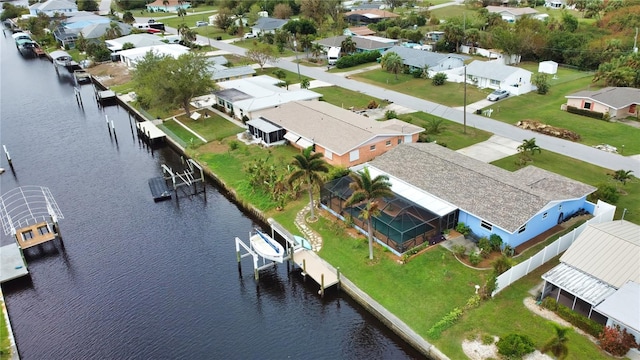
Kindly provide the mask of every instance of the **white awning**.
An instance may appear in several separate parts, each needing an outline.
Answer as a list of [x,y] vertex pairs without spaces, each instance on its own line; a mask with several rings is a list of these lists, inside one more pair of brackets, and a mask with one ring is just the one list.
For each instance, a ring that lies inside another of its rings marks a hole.
[[287,132],[284,136],[284,138],[288,140],[292,143],[296,143],[300,138],[300,136],[296,134],[291,132]]
[[561,262],[560,264],[542,275],[542,279],[578,297],[593,306],[600,304],[604,300],[616,292],[616,288],[592,276]]
[[314,143],[306,139],[301,137],[301,138],[295,143],[301,147],[306,149],[307,148],[314,145]]

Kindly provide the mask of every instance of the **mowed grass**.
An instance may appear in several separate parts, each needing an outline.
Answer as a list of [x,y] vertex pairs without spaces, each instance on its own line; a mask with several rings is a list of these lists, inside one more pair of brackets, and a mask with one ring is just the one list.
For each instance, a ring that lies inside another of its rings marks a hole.
[[[541,282],[541,275],[558,264],[557,258],[548,262],[517,282],[502,291],[494,298],[481,304],[478,308],[466,312],[459,321],[443,333],[441,338],[432,342],[451,359],[467,359],[461,347],[461,342],[466,339],[472,339],[482,334],[503,337],[511,333],[526,334],[533,342],[536,348],[539,349],[556,334],[552,323],[541,317],[536,315],[523,305],[523,300],[530,296],[527,292]],[[567,336],[568,355],[566,359],[580,360],[615,359],[602,352],[591,340],[571,330]]]
[[[552,152],[543,149],[541,153],[536,153],[533,157],[532,165],[596,187],[602,183],[607,183],[616,186],[619,190],[620,196],[618,201],[615,205],[617,206],[615,217],[620,219],[625,208],[627,209],[625,219],[636,224],[640,224],[640,179],[635,177],[625,185],[611,178],[612,171],[584,162]],[[518,165],[516,163],[518,155],[514,155],[496,161],[491,164],[495,165],[510,171],[514,171],[518,169]]]
[[[199,119],[194,121],[185,115],[179,116],[176,118],[184,125],[209,141],[220,140],[239,133],[245,130],[245,129],[210,111],[205,110],[210,116],[207,118],[204,117],[204,113],[200,111],[203,116]],[[174,123],[174,121],[169,121]]]
[[[600,88],[592,83],[593,74],[559,67],[558,79],[550,79],[551,87],[549,93],[542,95],[533,92],[519,96],[512,97],[491,106],[494,110],[492,118],[510,124],[514,124],[522,120],[534,120],[546,124],[573,131],[581,136],[581,143],[588,145],[609,144],[622,150],[624,144],[624,155],[640,154],[640,129],[621,123],[609,122],[571,113],[561,110],[561,105],[567,103],[565,96],[582,90],[595,90]],[[536,73],[537,65],[526,64],[522,66]]]
[[415,113],[406,114],[398,116],[399,119],[422,127],[428,130],[432,122],[437,121],[441,121],[440,130],[437,134],[429,134],[430,141],[435,141],[439,144],[444,145],[453,150],[457,150],[486,140],[491,137],[492,133],[483,130],[477,129],[467,125],[465,134],[464,125],[423,112],[413,112]]
[[[433,86],[431,79],[427,79],[415,78],[411,75],[403,74],[398,74],[397,81],[395,75],[384,70],[379,69],[353,75],[353,77],[361,81],[423,99],[438,103],[446,106],[455,107],[464,106],[464,83],[459,83],[447,82],[443,85],[439,86]],[[479,89],[473,86],[467,85],[467,93],[466,100],[468,104],[484,99],[491,92],[487,89]]]
[[347,109],[352,107],[361,109],[366,108],[369,103],[373,100],[378,104],[385,104],[382,100],[368,95],[343,88],[335,86],[330,86],[311,89],[315,92],[322,94],[322,100],[334,105]]

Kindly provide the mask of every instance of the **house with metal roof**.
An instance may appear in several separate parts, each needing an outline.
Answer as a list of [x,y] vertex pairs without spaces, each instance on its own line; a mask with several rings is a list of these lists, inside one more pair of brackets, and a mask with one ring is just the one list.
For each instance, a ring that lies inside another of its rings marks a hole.
[[290,102],[297,101],[303,101],[318,100],[322,95],[313,91],[305,89],[288,89],[278,86],[281,80],[265,75],[258,76],[220,82],[216,85],[221,89],[213,93],[215,97],[215,102],[218,106],[239,119],[243,119],[245,116],[250,119],[256,116],[254,112],[268,109],[283,105]]
[[289,21],[285,19],[281,19],[266,17],[260,17],[256,22],[251,28],[252,33],[257,36],[267,33],[275,33],[275,30],[280,29]]
[[152,52],[161,56],[170,56],[174,58],[177,58],[182,55],[188,53],[190,49],[185,46],[177,44],[163,44],[161,45],[157,45],[128,49],[119,51],[118,54],[122,62],[130,68],[134,68],[139,60],[145,57],[147,53]]
[[636,337],[636,341],[640,341],[640,226],[624,220],[618,220],[597,224],[589,224],[561,257],[559,265],[542,275],[544,282],[543,297],[552,296],[560,303],[600,323],[610,325],[619,325],[626,329]]
[[377,33],[365,26],[353,26],[355,27],[351,27],[344,29],[343,34],[343,35],[348,36],[369,36],[374,35]]
[[562,222],[571,215],[583,209],[592,213],[594,205],[586,201],[586,196],[597,189],[593,187],[530,165],[517,171],[511,172],[477,160],[433,143],[411,143],[407,142],[364,164],[352,169],[357,170],[367,167],[372,176],[388,175],[393,185],[392,189],[396,194],[412,201],[443,220],[431,223],[437,234],[444,230],[454,228],[458,222],[462,222],[471,228],[474,237],[488,237],[493,234],[499,235],[505,244],[514,248]]
[[468,65],[466,70],[467,76],[467,82],[474,84],[481,88],[501,89],[506,90],[513,95],[520,95],[530,92],[533,88],[531,81],[532,72],[525,69],[506,65],[499,60],[485,61],[475,60]]
[[259,124],[261,122],[285,129],[286,133],[276,141],[287,141],[294,146],[303,149],[313,145],[315,151],[323,154],[325,159],[329,164],[345,167],[353,166],[370,160],[405,142],[417,142],[418,136],[425,129],[396,119],[378,121],[358,114],[352,111],[321,101],[295,101],[263,111],[259,112],[250,125],[254,126],[256,130],[250,129],[251,134],[260,138],[261,132],[265,132]]
[[581,91],[565,96],[567,99],[567,106],[571,106],[576,108],[604,114],[608,114],[612,118],[624,118],[628,116],[638,116],[640,104],[640,89],[629,87],[607,87],[599,90],[589,91],[590,90]]
[[442,54],[434,52],[415,49],[402,46],[395,46],[382,53],[395,52],[403,59],[403,64],[411,70],[428,68],[431,71],[436,72],[463,67],[466,56],[455,54]]
[[51,17],[57,14],[67,15],[78,11],[78,7],[75,1],[63,0],[49,0],[45,2],[37,2],[29,6],[29,11],[31,15],[36,16],[40,14],[45,14]]
[[375,9],[361,9],[357,10],[350,11],[344,14],[345,18],[349,23],[366,24],[376,23],[383,20],[396,18],[400,15],[385,10]]

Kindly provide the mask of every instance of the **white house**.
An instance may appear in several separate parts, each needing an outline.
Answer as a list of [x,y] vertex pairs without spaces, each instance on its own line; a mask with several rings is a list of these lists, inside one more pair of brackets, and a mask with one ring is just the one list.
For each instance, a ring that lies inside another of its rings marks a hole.
[[428,68],[430,73],[435,73],[456,68],[460,68],[464,66],[464,61],[467,57],[462,55],[452,54],[443,54],[415,49],[402,46],[395,46],[390,49],[385,51],[383,54],[389,52],[394,52],[400,56],[403,60],[403,64],[411,69],[411,70]]
[[170,56],[177,58],[180,56],[189,52],[189,48],[185,46],[177,44],[165,44],[161,45],[156,45],[130,49],[126,50],[122,50],[118,52],[122,62],[126,64],[129,68],[133,68],[139,60],[145,57],[148,52],[153,52],[161,55]]
[[304,89],[295,89],[288,90],[277,85],[282,81],[266,75],[252,77],[220,82],[217,85],[221,90],[215,92],[216,102],[219,106],[224,108],[226,112],[232,113],[234,117],[241,119],[245,116],[249,118],[254,117],[254,112],[271,108],[294,101],[318,100],[322,95],[312,91]]
[[466,71],[468,82],[476,85],[480,88],[503,89],[508,91],[513,95],[519,95],[527,93],[532,90],[531,78],[532,74],[530,71],[521,68],[505,65],[498,60],[488,61],[487,62],[476,60],[469,64]]
[[251,29],[253,34],[257,36],[267,33],[275,33],[275,30],[283,27],[288,21],[288,20],[279,19],[266,17],[262,17],[257,20],[256,25],[253,25]]
[[187,9],[191,7],[191,3],[187,1],[173,0],[157,0],[153,2],[146,5],[147,11],[152,12],[176,12],[180,8]]
[[532,8],[526,7],[518,8],[498,6],[487,6],[486,8],[489,13],[496,13],[500,15],[504,21],[511,23],[515,22],[519,19],[525,16],[529,16],[540,20],[544,20],[549,15],[539,13],[538,11]]
[[[117,52],[122,50],[124,44],[128,43],[132,44],[134,48],[142,48],[152,46],[157,46],[166,44],[167,40],[163,41],[166,37],[165,38],[151,34],[142,33],[138,34],[132,34],[124,36],[114,39],[104,41],[108,49],[112,52]],[[173,43],[171,41],[167,41],[170,43]]]
[[41,13],[45,14],[50,17],[57,13],[60,14],[67,14],[77,12],[78,8],[75,1],[63,0],[49,0],[42,3],[38,2],[28,7],[31,15],[36,16]]

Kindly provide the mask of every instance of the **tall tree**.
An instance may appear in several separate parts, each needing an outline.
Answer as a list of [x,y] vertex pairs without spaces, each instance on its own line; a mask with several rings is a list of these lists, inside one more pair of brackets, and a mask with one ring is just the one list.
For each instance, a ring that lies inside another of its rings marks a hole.
[[86,11],[90,12],[97,11],[99,10],[99,6],[97,2],[94,0],[84,0],[78,2],[78,11]]
[[325,53],[325,49],[324,48],[321,44],[315,43],[313,43],[310,49],[311,54],[316,60],[322,55]]
[[393,196],[388,176],[384,175],[379,175],[372,179],[367,167],[363,171],[356,173],[352,173],[349,175],[353,181],[349,187],[354,191],[344,204],[348,207],[360,204],[364,205],[359,215],[363,220],[367,222],[368,241],[369,249],[369,259],[373,260],[373,217],[379,215],[380,211],[378,199],[385,197],[389,197]]
[[182,107],[188,116],[190,116],[190,100],[194,97],[208,93],[215,88],[215,84],[208,69],[207,59],[202,54],[191,52],[182,55],[176,59],[170,56],[160,56],[150,51],[142,60],[137,63],[136,68],[133,72],[134,85],[139,99],[144,106],[158,106],[168,109],[175,107]]
[[341,43],[341,52],[345,54],[350,54],[355,52],[356,50],[356,45],[353,41],[352,37],[348,35]]
[[122,30],[118,22],[112,21],[111,20],[109,28],[106,31],[103,37],[106,40],[114,39],[122,36]]
[[380,62],[382,67],[389,72],[393,73],[395,75],[395,79],[398,80],[398,73],[402,70],[403,64],[403,60],[397,53],[393,52],[386,52],[382,57]]
[[267,45],[262,46],[257,46],[251,49],[247,50],[245,54],[248,58],[257,63],[260,67],[262,72],[265,64],[269,62],[274,62],[277,60],[277,56],[274,53],[273,49]]
[[314,187],[320,186],[323,180],[322,174],[329,171],[327,163],[322,159],[323,154],[318,152],[314,153],[312,151],[312,147],[305,148],[301,154],[296,154],[291,163],[296,169],[289,176],[287,181],[290,185],[300,180],[306,184],[309,197],[310,210],[310,217],[313,221],[316,219],[314,211],[313,194]]
[[126,11],[123,15],[122,19],[124,23],[129,24],[131,24],[135,22],[135,19],[131,11]]
[[603,80],[606,86],[639,87],[640,87],[640,52],[638,53],[632,53],[614,58],[608,62],[600,64],[593,78],[593,82]]
[[300,5],[300,10],[302,14],[311,19],[313,19],[320,27],[324,22],[325,18],[327,15],[327,9],[325,0],[301,0]]
[[177,16],[183,19],[184,21],[184,15],[185,17],[187,13],[185,9],[181,7],[177,9]]
[[385,0],[385,2],[392,12],[394,11],[394,9],[403,5],[409,1],[407,0]]
[[568,351],[567,343],[569,339],[567,338],[567,334],[570,330],[570,328],[562,327],[558,325],[553,324],[555,331],[555,336],[546,343],[543,347],[541,351],[543,353],[550,352],[554,355],[557,360],[564,359],[568,356],[569,349]]
[[287,19],[294,13],[289,5],[289,4],[284,3],[280,3],[274,6],[273,15],[275,18],[282,19]]
[[220,8],[217,14],[214,22],[216,26],[224,31],[226,31],[233,23],[232,13],[230,9],[228,8]]
[[459,51],[459,45],[463,40],[465,36],[464,27],[457,22],[451,21],[453,22],[448,22],[444,24],[443,29],[444,33],[444,39],[451,47],[455,46],[455,52]]

